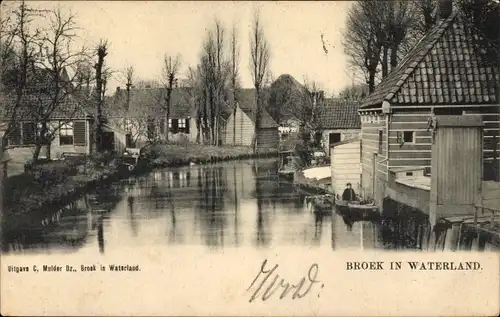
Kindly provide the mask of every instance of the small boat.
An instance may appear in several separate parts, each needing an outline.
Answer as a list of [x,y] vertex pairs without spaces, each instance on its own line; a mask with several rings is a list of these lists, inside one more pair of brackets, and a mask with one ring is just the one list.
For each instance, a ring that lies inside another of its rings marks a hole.
[[364,219],[369,217],[373,217],[374,215],[378,215],[378,208],[373,202],[353,201],[340,200],[336,199],[335,202],[335,206],[339,213],[343,215],[358,219]]

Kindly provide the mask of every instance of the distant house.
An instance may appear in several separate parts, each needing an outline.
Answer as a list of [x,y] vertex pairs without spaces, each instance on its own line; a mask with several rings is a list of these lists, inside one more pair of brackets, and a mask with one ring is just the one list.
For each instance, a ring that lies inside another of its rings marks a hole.
[[373,197],[379,202],[383,199],[389,177],[387,171],[408,168],[424,168],[431,169],[431,147],[434,141],[432,130],[435,124],[434,116],[443,115],[472,115],[482,117],[485,124],[483,131],[483,152],[485,176],[498,178],[498,173],[488,169],[497,164],[499,158],[498,145],[500,113],[497,82],[500,73],[498,68],[491,66],[477,50],[475,39],[480,38],[474,28],[470,27],[461,14],[450,10],[420,41],[401,62],[364,101],[359,111],[362,123],[362,186],[367,195]]
[[[51,143],[42,147],[39,157],[46,157],[57,158],[64,152],[90,153],[92,140],[91,127],[93,120],[93,113],[85,103],[74,93],[67,92],[61,93],[61,99],[58,105],[51,113],[47,125],[54,138]],[[52,92],[47,90],[49,77],[46,71],[37,69],[24,97],[24,102],[17,111],[17,119],[13,128],[8,135],[8,145],[7,150],[12,160],[16,162],[25,162],[32,158],[40,128],[35,115],[29,110],[36,107],[48,108],[52,100]],[[10,118],[6,112],[8,107],[0,107],[0,116],[6,124]],[[2,102],[13,103],[15,98],[14,92],[3,95]]]
[[174,141],[185,140],[191,142],[196,141],[196,122],[193,113],[193,104],[190,99],[189,94],[189,88],[174,88],[171,95],[170,108],[170,114],[167,122],[166,119],[166,90],[163,88],[133,88],[128,92],[124,89],[118,87],[106,110],[106,116],[110,126],[119,128],[120,130],[124,131],[126,147],[139,147],[154,139],[165,139],[165,134],[167,127],[169,140]]
[[324,105],[319,107],[318,116],[319,126],[322,134],[321,138],[325,152],[328,156],[330,152],[330,147],[334,144],[358,137],[361,131],[361,122],[359,114],[358,115],[359,104],[353,101],[349,101],[336,99],[326,99]]
[[[238,99],[238,104],[235,113],[232,113],[226,122],[224,134],[224,144],[231,145],[251,146],[255,131],[256,115],[257,109],[255,97],[255,91],[252,89],[244,89],[239,92]],[[279,134],[278,125],[271,117],[265,109],[261,109],[260,114],[260,125],[256,139],[258,149],[277,149],[279,145]]]

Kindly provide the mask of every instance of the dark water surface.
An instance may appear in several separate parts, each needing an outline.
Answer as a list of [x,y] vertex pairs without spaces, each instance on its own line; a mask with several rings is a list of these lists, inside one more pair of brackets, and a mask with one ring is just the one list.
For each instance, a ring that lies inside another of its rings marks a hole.
[[230,248],[247,247],[258,248],[286,246],[320,248],[331,251],[338,250],[384,249],[394,248],[384,241],[378,223],[365,221],[351,223],[335,213],[331,216],[318,216],[304,205],[305,193],[301,192],[288,182],[277,177],[278,161],[266,159],[223,163],[214,165],[168,168],[99,188],[60,210],[51,210],[47,216],[42,217],[36,227],[28,232],[20,232],[4,237],[2,252],[13,253],[26,253],[81,252],[86,249],[102,253],[123,249],[139,251],[147,247],[200,246],[208,248]]

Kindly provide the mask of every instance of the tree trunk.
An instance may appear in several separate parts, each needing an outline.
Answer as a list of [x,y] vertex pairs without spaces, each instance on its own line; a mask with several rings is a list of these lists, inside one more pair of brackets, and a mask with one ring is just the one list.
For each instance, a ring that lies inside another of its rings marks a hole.
[[398,55],[397,57],[399,45],[398,43],[394,43],[391,47],[391,54],[390,59],[391,71],[392,71],[397,67],[398,63]]
[[369,92],[370,93],[372,93],[375,89],[375,75],[376,71],[374,70],[369,70],[369,78],[367,84],[368,84]]
[[[382,49],[383,50],[382,63],[382,78],[386,78],[389,72],[388,71],[388,55],[389,47],[386,45],[384,45]],[[391,56],[391,63],[392,61],[392,54]]]

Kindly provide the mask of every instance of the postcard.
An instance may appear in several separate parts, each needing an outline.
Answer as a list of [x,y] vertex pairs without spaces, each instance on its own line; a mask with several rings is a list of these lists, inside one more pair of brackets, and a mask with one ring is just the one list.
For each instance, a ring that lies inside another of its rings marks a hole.
[[500,312],[500,129],[499,2],[495,0],[434,0],[354,1],[277,1],[5,1],[1,3],[0,176],[1,236],[0,313],[4,316],[207,316],[497,316]]

